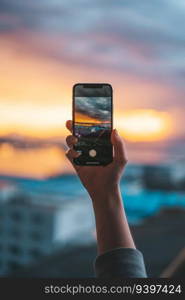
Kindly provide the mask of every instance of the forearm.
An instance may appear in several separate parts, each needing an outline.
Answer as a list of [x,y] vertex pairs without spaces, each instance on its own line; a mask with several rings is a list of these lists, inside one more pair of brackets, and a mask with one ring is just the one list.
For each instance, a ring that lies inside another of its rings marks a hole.
[[98,248],[98,253],[102,254],[107,251],[117,248],[121,247],[126,248],[135,248],[134,242],[132,238],[125,213],[123,205],[120,191],[119,186],[107,189],[107,191],[103,190],[95,195],[91,195],[95,215],[96,225],[97,238]]

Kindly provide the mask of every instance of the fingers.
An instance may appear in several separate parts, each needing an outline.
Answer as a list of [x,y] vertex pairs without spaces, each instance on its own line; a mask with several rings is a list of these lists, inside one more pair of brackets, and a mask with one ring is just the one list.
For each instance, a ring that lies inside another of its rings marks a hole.
[[[79,167],[80,166],[75,165],[73,161],[73,159],[78,157],[82,154],[81,153],[74,150],[73,147],[78,141],[78,140],[75,136],[71,135],[69,135],[68,137],[67,135],[66,142],[67,144],[70,149],[66,152],[66,156],[72,164],[73,166],[76,170],[78,173]],[[68,120],[66,123],[66,127],[72,134],[73,130],[73,124],[71,120]]]
[[[74,144],[75,145],[76,144],[78,140],[75,136],[71,135],[69,135],[68,137],[67,135],[66,142],[69,148],[72,148]],[[66,123],[66,127],[72,134],[73,129],[72,131],[72,122],[71,120],[67,120]]]
[[69,149],[66,153],[67,158],[72,162],[73,162],[73,159],[78,157],[79,155],[80,157],[80,153],[79,153],[73,149]]
[[123,167],[127,162],[128,160],[125,147],[123,140],[119,135],[116,129],[115,128],[112,132],[111,137],[111,141],[113,145],[114,149],[114,153],[115,157],[114,156],[115,161],[122,165]]
[[69,148],[71,148],[76,144],[78,140],[75,136],[69,135],[68,137],[67,135],[66,142]]
[[73,128],[73,124],[71,120],[67,120],[66,123],[66,127],[72,134]]
[[73,146],[77,143],[78,139],[74,136],[71,135],[67,136],[66,141],[67,144],[70,149],[66,152],[66,155],[69,160],[73,163],[73,158],[74,158],[78,157],[81,153],[79,151],[75,151],[73,148]]
[[71,163],[74,168],[78,174],[79,169],[80,171],[80,166],[78,166],[74,163],[73,159],[78,157],[78,155],[79,157],[81,153],[79,153],[73,149],[70,149],[66,152],[66,156]]

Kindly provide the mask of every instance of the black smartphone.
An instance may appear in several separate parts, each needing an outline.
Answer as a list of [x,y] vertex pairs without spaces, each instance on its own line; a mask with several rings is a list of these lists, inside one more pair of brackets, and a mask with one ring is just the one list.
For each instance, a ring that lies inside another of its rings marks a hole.
[[80,152],[82,154],[80,156],[74,159],[74,163],[78,165],[94,166],[101,165],[107,165],[112,162],[113,158],[113,148],[111,142],[111,133],[113,126],[113,94],[112,85],[105,83],[100,84],[90,83],[81,83],[73,85],[73,135],[77,137],[78,141],[74,148],[75,150]]

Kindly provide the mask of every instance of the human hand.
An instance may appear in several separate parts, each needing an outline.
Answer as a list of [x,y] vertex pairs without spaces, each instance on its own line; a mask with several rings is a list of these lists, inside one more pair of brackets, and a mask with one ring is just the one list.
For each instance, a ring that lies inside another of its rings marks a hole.
[[[78,175],[82,183],[89,193],[92,198],[99,192],[100,195],[106,191],[117,189],[125,166],[127,162],[127,158],[124,144],[122,138],[118,134],[116,129],[113,129],[111,136],[111,141],[113,145],[114,153],[113,161],[109,165],[103,166],[77,166],[72,160],[80,155],[80,154],[72,148],[77,143],[78,139],[72,135],[67,136],[66,141],[67,144],[70,149],[66,153],[67,157],[72,164]],[[67,120],[66,125],[67,129],[72,133],[72,120]]]

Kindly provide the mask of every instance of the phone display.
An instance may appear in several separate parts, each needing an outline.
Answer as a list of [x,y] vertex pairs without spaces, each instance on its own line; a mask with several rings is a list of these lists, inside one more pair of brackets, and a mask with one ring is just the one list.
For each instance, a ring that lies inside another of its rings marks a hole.
[[78,139],[78,141],[74,148],[76,151],[80,151],[81,155],[77,158],[74,159],[74,163],[78,165],[106,165],[112,162],[112,146],[111,142],[112,120],[112,110],[113,112],[112,103],[112,88],[110,84],[76,84],[73,88],[73,133]]

